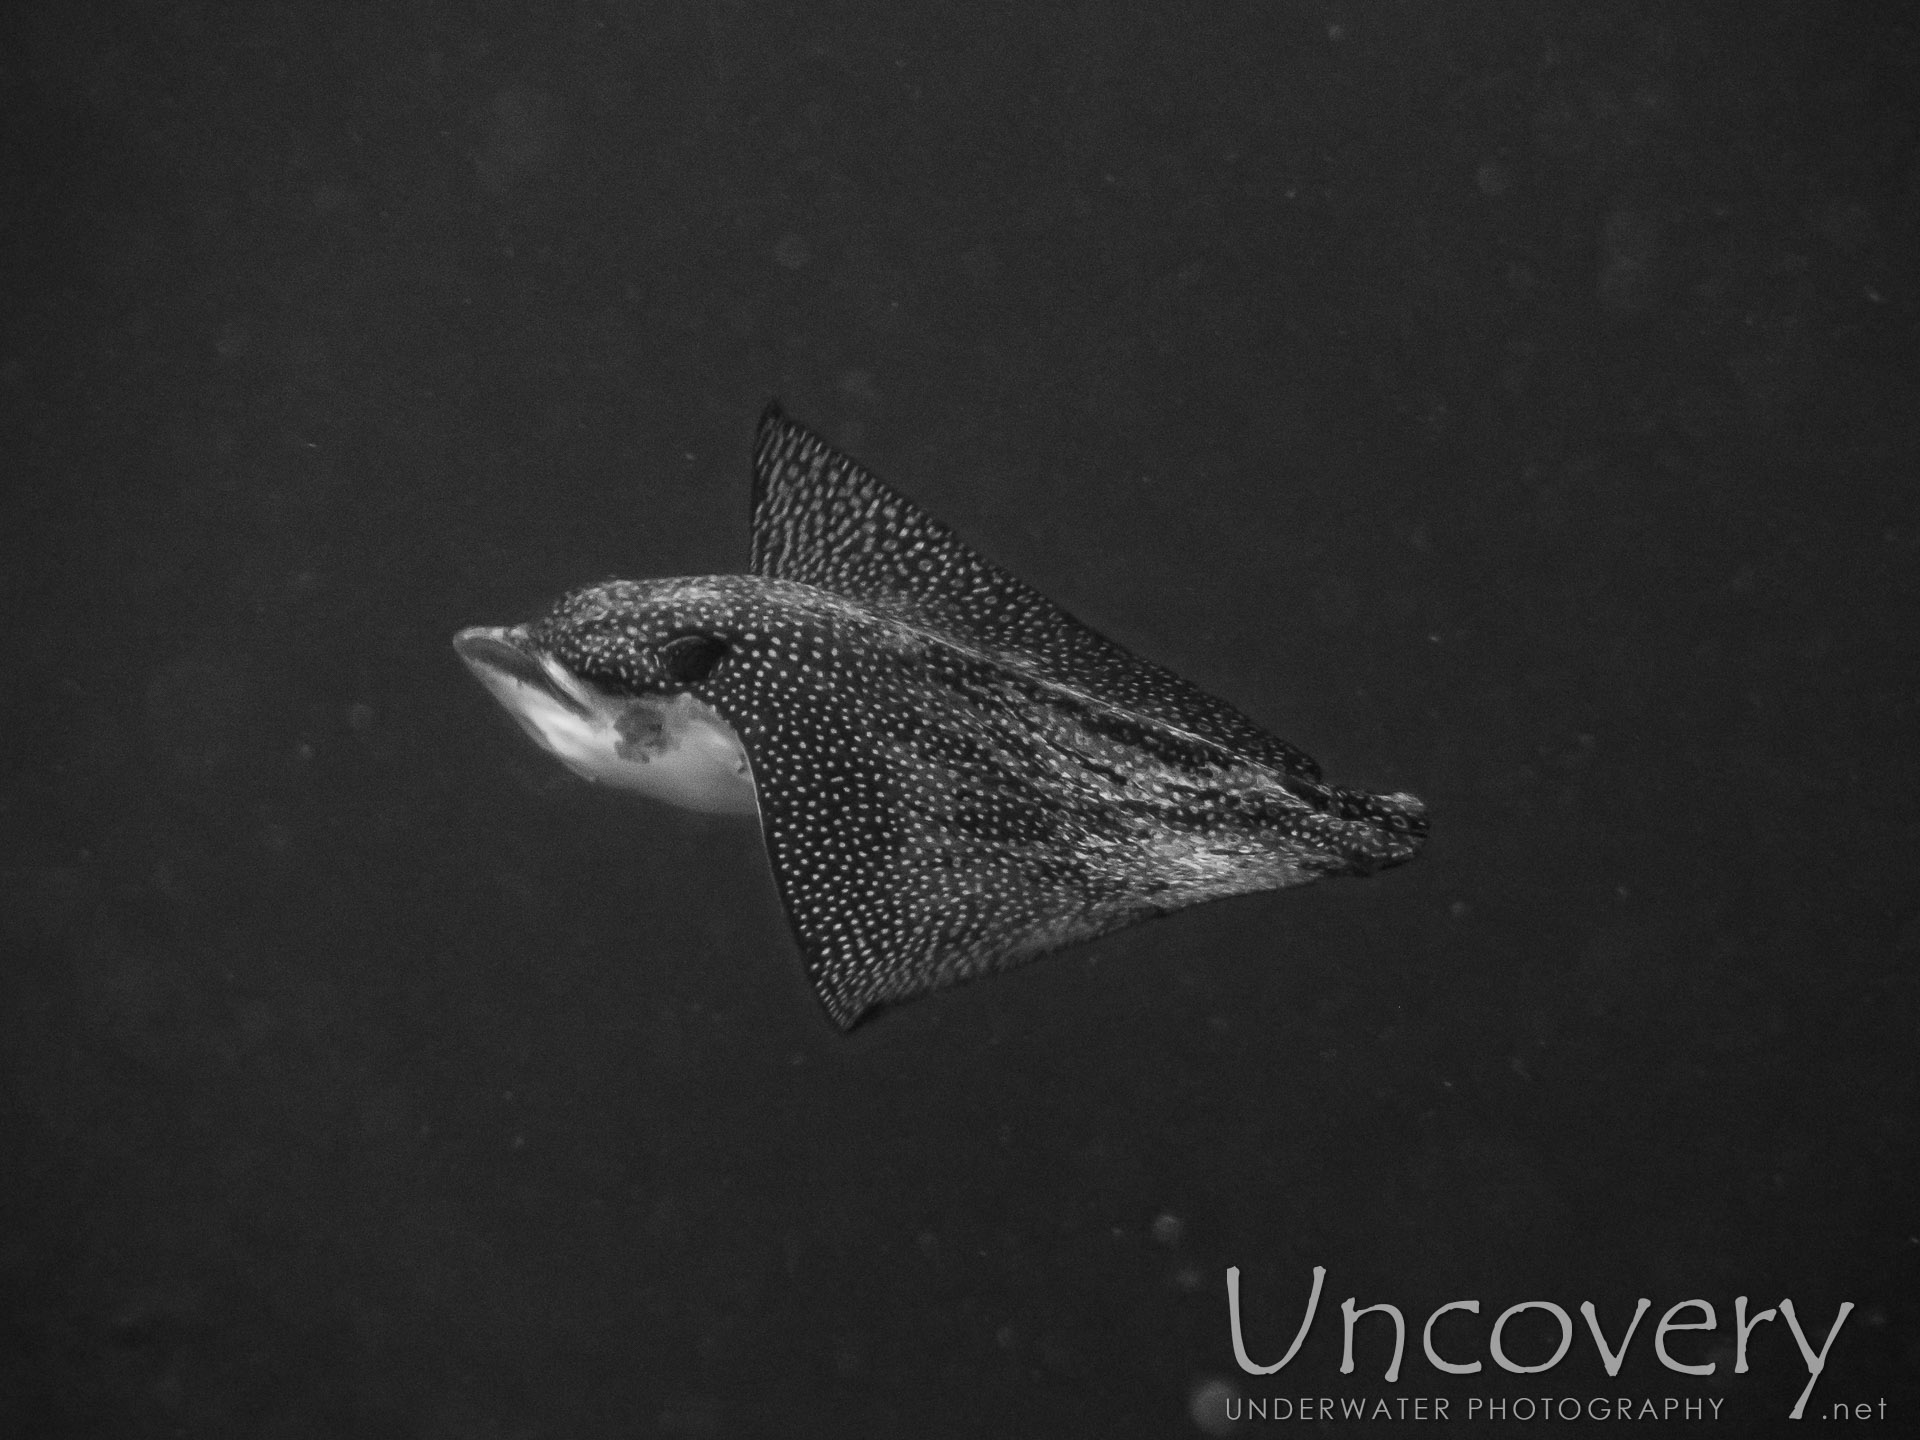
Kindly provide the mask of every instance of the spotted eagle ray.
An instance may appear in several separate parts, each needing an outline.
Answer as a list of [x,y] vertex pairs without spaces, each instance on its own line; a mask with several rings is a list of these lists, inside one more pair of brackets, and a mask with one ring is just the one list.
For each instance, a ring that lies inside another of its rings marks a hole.
[[1315,761],[1218,698],[1110,641],[968,547],[951,530],[773,405],[762,416],[755,450],[749,574],[599,583],[570,593],[530,624],[463,629],[453,640],[459,656],[537,743],[583,776],[695,810],[759,814],[773,873],[810,979],[829,1017],[845,1030],[872,1010],[1199,902],[1340,875],[1364,875],[1413,859],[1428,831],[1423,803],[1408,793],[1377,795],[1324,784]]

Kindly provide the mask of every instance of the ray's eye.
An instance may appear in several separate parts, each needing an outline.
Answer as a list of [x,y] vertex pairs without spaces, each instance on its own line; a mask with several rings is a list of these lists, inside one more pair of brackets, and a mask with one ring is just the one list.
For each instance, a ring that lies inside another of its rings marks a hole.
[[666,677],[673,683],[684,685],[697,684],[706,679],[720,660],[729,653],[729,647],[724,640],[714,636],[694,634],[681,636],[667,642],[660,650],[660,662]]

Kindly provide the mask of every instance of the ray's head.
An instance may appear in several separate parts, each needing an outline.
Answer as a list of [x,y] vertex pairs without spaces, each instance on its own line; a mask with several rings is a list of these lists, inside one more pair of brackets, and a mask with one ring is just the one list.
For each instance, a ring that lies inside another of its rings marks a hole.
[[575,590],[532,623],[508,627],[471,627],[454,636],[454,649],[473,673],[536,743],[585,777],[696,810],[750,812],[755,808],[752,780],[744,749],[729,723],[697,692],[733,656],[743,637],[736,608],[711,584],[683,581],[619,582]]

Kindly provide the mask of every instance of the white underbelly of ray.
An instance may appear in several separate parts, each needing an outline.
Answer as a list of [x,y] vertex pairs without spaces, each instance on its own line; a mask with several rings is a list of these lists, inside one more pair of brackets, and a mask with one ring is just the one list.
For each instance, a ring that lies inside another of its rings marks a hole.
[[584,778],[684,808],[711,813],[756,814],[757,798],[748,758],[735,732],[714,710],[690,694],[639,697],[607,696],[583,686],[556,663],[546,662],[547,673],[575,702],[571,706],[541,689],[501,670],[480,671],[481,680],[535,741]]

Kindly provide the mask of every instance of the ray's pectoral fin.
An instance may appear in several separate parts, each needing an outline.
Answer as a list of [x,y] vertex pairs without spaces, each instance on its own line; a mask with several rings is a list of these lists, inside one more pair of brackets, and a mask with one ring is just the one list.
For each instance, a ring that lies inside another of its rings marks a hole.
[[1310,756],[1261,728],[1224,700],[1113,642],[966,544],[952,529],[772,404],[761,418],[755,453],[751,543],[752,574],[801,582],[898,613],[987,649],[1018,654],[1045,677],[1120,701],[1130,708],[1255,757],[1286,774],[1315,781],[1321,772]]
[[[941,698],[885,662],[866,666],[858,688],[833,677],[806,695],[769,695],[732,717],[753,765],[769,861],[812,985],[832,1021],[846,1030],[875,1008],[1014,964],[1058,945],[1091,936],[1142,912],[1136,907],[1105,907],[1111,918],[1101,919],[1044,817],[1046,802],[1003,766],[969,765],[955,747],[972,744]],[[927,740],[938,729],[949,743],[944,753]],[[976,706],[971,716],[976,737],[983,712]]]
[[927,954],[909,952],[916,925],[909,899],[889,884],[897,838],[881,818],[890,802],[877,774],[842,775],[840,814],[828,821],[806,797],[781,784],[780,767],[756,764],[763,832],[770,865],[809,980],[828,1016],[845,1031],[885,999],[901,999],[933,986],[910,981]]

